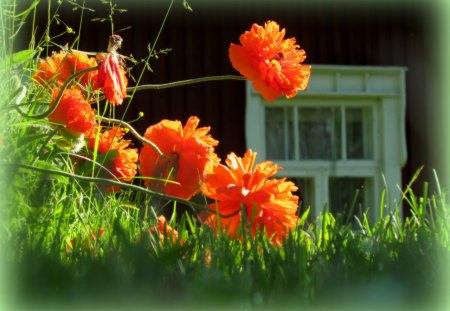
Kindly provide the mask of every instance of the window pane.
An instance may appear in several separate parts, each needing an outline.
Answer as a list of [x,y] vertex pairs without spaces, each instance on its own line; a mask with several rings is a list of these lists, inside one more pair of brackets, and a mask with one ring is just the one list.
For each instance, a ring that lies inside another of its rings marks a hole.
[[340,124],[341,116],[340,109],[338,108],[303,108],[299,109],[299,131],[300,159],[313,159],[332,160],[341,158],[341,147],[340,132],[341,134]]
[[372,159],[372,145],[373,143],[371,118],[371,110],[368,108],[346,108],[346,143],[347,159]]
[[[359,178],[341,177],[329,177],[329,203],[330,211],[334,214],[342,213],[346,219],[348,218],[353,221],[353,215],[360,215],[370,204],[370,183],[370,178],[358,177]],[[353,205],[353,200],[355,201]]]
[[[307,159],[316,160],[362,159],[373,159],[373,132],[372,111],[371,107],[361,108],[338,107],[298,108],[286,107],[266,108],[266,135],[267,158],[274,160],[296,160],[294,139],[298,139],[299,156],[301,160]],[[298,136],[294,131],[294,109],[298,109]],[[345,124],[342,123],[344,119],[345,112]]]
[[293,159],[293,139],[292,135],[293,131],[292,108],[266,108],[266,119],[265,123],[266,129],[266,150],[267,158],[273,160],[286,160]]

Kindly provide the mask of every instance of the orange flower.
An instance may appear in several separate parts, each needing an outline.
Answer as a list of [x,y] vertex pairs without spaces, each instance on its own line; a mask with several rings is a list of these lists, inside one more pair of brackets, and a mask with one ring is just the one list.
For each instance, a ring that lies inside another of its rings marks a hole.
[[33,78],[38,82],[44,85],[47,83],[54,81],[61,84],[68,79],[71,74],[71,70],[70,65],[66,59],[66,54],[63,50],[58,53],[54,53],[51,57],[49,57],[45,60],[40,60],[38,67],[39,71],[35,73]]
[[[105,159],[105,163],[102,163],[111,173],[121,181],[126,182],[130,182],[137,172],[137,167],[138,153],[137,149],[128,148],[131,140],[123,140],[124,133],[121,128],[114,128],[99,134],[98,141],[97,152],[100,154],[106,155]],[[93,136],[89,142],[89,149],[94,150],[97,137]],[[119,187],[115,186],[111,186],[106,189],[109,192],[115,192],[121,189]]]
[[[150,228],[149,230],[152,234],[157,233],[159,238],[161,242],[164,242],[165,237],[169,240],[174,244],[178,239],[178,232],[168,224],[164,216],[162,216],[162,215],[158,217],[158,221],[155,227]],[[184,244],[184,240],[180,240],[180,244]]]
[[[97,62],[95,58],[91,57],[82,52],[76,51],[66,52],[61,50],[59,53],[55,53],[50,57],[45,60],[41,60],[38,65],[39,71],[34,74],[34,79],[41,84],[44,85],[55,83],[60,86],[74,73],[88,68],[97,66]],[[84,86],[93,85],[96,79],[97,71],[93,70],[82,75],[76,78],[77,81]]]
[[[219,143],[208,134],[210,127],[197,128],[200,120],[197,117],[193,116],[188,119],[184,129],[180,121],[176,121],[164,120],[157,124],[149,127],[145,132],[144,137],[156,144],[167,157],[162,157],[150,146],[145,143],[141,150],[139,159],[141,172],[143,176],[153,177],[155,179],[145,179],[146,186],[157,191],[163,192],[167,194],[185,199],[189,199],[194,195],[199,192],[204,169],[206,164],[211,161],[216,162],[220,161],[212,148]],[[177,182],[175,183],[166,181],[168,180]]]
[[113,35],[109,37],[108,48],[108,54],[98,55],[97,58],[100,63],[97,84],[98,87],[103,90],[105,96],[110,103],[117,105],[121,105],[126,95],[126,89],[128,82],[125,74],[125,70],[121,64],[120,56],[116,51],[121,47],[123,39],[118,35]]
[[241,45],[231,44],[229,50],[229,56],[233,67],[249,80],[253,81],[253,86],[268,102],[273,102],[275,98],[284,94],[287,98],[291,98],[296,95],[298,90],[305,90],[308,84],[310,73],[310,66],[302,66],[300,63],[304,61],[306,57],[305,53],[296,42],[295,38],[283,39],[285,35],[285,29],[279,30],[279,25],[273,21],[267,21],[263,27],[253,23],[251,30],[246,32],[240,36],[240,41]]
[[[65,90],[56,108],[48,117],[48,121],[58,124],[62,126],[62,135],[66,134],[70,137],[78,137],[83,134],[87,138],[93,134],[97,126],[95,119],[95,113],[89,103],[85,100],[81,90],[74,88],[70,88]],[[54,102],[60,91],[60,89],[56,89],[53,94],[52,104]]]
[[204,257],[204,263],[209,266],[211,265],[211,260],[212,258],[210,249],[206,248],[205,250]]
[[[77,51],[73,51],[67,54],[67,59],[71,65],[72,71],[73,72],[84,70],[88,68],[96,67],[98,65],[96,58],[92,57],[88,57],[88,55],[84,53]],[[78,77],[77,80],[84,86],[91,85],[93,89],[96,89],[95,85],[97,78],[98,70],[93,70]]]
[[[238,157],[233,153],[229,154],[226,161],[227,166],[221,164],[208,166],[205,170],[205,174],[202,192],[208,197],[218,201],[209,205],[210,209],[220,214],[220,227],[232,237],[236,237],[242,216],[247,219],[253,236],[264,227],[268,236],[274,245],[281,245],[283,239],[291,229],[295,226],[298,219],[296,213],[298,206],[298,197],[291,193],[298,189],[293,183],[282,179],[268,179],[279,171],[279,166],[269,161],[263,162],[254,166],[256,154],[249,149],[242,158]],[[206,224],[217,230],[218,226],[215,212],[205,211],[200,216]]]
[[[91,240],[90,240],[86,238],[84,242],[84,244],[87,250],[89,247],[90,252],[93,253],[95,252],[94,245],[96,245],[92,243],[94,243],[102,237],[104,232],[104,228],[100,228],[97,232],[91,231]],[[72,252],[74,247],[75,242],[79,241],[79,239],[78,239],[73,238],[66,242],[66,252]]]

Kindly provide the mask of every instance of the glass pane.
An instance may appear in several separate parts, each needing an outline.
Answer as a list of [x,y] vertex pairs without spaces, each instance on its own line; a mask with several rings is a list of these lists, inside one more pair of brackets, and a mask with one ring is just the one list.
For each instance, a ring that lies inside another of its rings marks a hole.
[[332,160],[341,158],[341,141],[340,137],[341,129],[341,114],[339,108],[301,108],[298,113],[299,123],[299,131],[300,159],[309,159]]
[[348,219],[352,222],[354,221],[354,215],[360,216],[365,209],[370,205],[370,191],[371,187],[369,183],[371,178],[357,177],[359,178],[341,177],[330,177],[329,182],[329,206],[332,213],[336,215],[339,213],[345,216],[345,220]]
[[372,146],[373,142],[372,131],[371,116],[370,118],[371,110],[368,108],[346,108],[346,143],[347,159],[368,159],[372,158]]
[[286,160],[293,159],[293,139],[292,135],[293,131],[292,108],[288,108],[266,108],[266,118],[265,122],[266,132],[266,146],[267,158],[273,160]]

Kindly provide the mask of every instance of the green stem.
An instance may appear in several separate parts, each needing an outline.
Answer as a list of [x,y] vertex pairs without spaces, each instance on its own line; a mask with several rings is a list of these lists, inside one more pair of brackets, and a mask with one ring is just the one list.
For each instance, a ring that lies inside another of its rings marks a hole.
[[[17,163],[4,163],[0,165],[1,166],[6,167],[10,167],[22,169],[26,169],[49,174],[62,176],[86,182],[90,182],[105,183],[123,188],[142,192],[165,199],[169,201],[174,201],[185,204],[190,207],[194,209],[205,209],[217,215],[216,211],[210,209],[201,204],[182,199],[178,197],[172,196],[135,185],[118,181],[96,177],[90,177],[82,176],[66,172],[43,168],[25,164]],[[220,217],[225,218],[233,216],[234,215],[226,215],[218,214]]]
[[131,134],[135,136],[138,140],[149,145],[157,152],[159,156],[164,157],[168,159],[171,159],[171,157],[166,156],[159,148],[157,145],[143,137],[128,123],[124,121],[121,120],[98,116],[97,118],[101,121],[111,123],[118,124],[129,129]]
[[172,82],[161,84],[153,84],[136,86],[127,88],[127,91],[131,91],[134,92],[144,90],[159,90],[174,87],[189,85],[198,83],[214,81],[235,80],[246,80],[246,78],[242,76],[230,75],[224,75],[220,76],[213,76],[197,78]]
[[[132,92],[132,97],[135,92],[145,90],[160,90],[175,87],[188,85],[206,82],[216,81],[235,80],[240,80],[238,81],[246,80],[246,78],[242,76],[230,75],[224,75],[220,76],[211,76],[207,77],[195,78],[184,80],[166,83],[160,84],[150,84],[146,85],[132,86],[127,88],[127,92]],[[90,101],[91,104],[98,100],[100,101],[106,98],[103,95],[98,98]]]
[[[158,41],[168,17],[172,7],[174,0],[171,0],[170,4],[167,10],[156,37],[155,40],[152,45],[148,55],[146,59],[145,60],[145,65],[141,72],[137,81],[138,86],[140,82],[141,81],[146,69],[147,65],[148,65]],[[131,95],[131,98],[126,107],[122,115],[122,119],[124,119],[127,112],[130,106],[131,101],[134,97],[135,91],[133,91]]]
[[50,141],[51,139],[58,131],[57,129],[54,129],[49,135],[45,141],[41,146],[38,151],[32,162],[32,165],[34,165],[38,159],[41,153]]
[[73,74],[65,81],[58,94],[55,100],[50,106],[48,110],[41,114],[34,115],[30,115],[24,112],[18,107],[16,107],[16,110],[23,116],[27,118],[35,119],[39,119],[44,118],[48,116],[55,111],[61,99],[64,92],[68,87],[72,81],[73,80],[77,77],[88,72],[93,71],[98,69],[98,66],[95,66],[78,71]]

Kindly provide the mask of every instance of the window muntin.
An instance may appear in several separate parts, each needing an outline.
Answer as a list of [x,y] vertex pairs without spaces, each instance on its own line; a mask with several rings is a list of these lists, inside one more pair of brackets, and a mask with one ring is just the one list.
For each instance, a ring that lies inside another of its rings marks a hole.
[[295,161],[306,160],[345,160],[349,159],[358,160],[372,160],[374,156],[374,139],[373,108],[369,106],[363,107],[348,106],[328,107],[272,107],[266,106],[265,134],[266,138],[266,155],[268,159],[275,160]]
[[268,159],[279,160],[287,160],[294,159],[293,123],[292,112],[293,107],[284,107],[274,109],[266,108],[266,118],[265,122],[266,134],[266,144],[267,148],[266,153]]
[[[282,177],[310,179],[313,192],[312,200],[306,200],[312,208],[312,217],[317,216],[330,201],[329,178],[367,178],[372,195],[364,202],[374,220],[379,217],[380,199],[379,195],[384,188],[389,194],[389,199],[385,203],[392,207],[398,206],[401,196],[398,188],[401,183],[401,169],[406,162],[405,118],[406,104],[405,80],[406,68],[400,67],[339,66],[331,65],[314,65],[314,73],[311,77],[308,89],[304,92],[299,92],[295,98],[288,100],[281,97],[272,103],[265,101],[252,87],[251,82],[247,82],[246,131],[247,147],[259,152],[261,160],[273,160],[284,168],[277,176]],[[297,108],[323,108],[345,109],[340,119],[340,126],[345,128],[344,135],[336,136],[331,145],[336,152],[318,152],[320,156],[313,156],[320,159],[306,159],[301,157],[301,144],[299,138],[299,118],[301,111]],[[290,129],[283,132],[283,128]]]
[[[300,104],[288,105],[284,102],[277,105],[264,105],[265,127],[264,135],[265,139],[266,159],[276,161],[286,169],[279,173],[287,177],[299,186],[300,208],[302,212],[309,206],[314,207],[316,216],[323,208],[325,204],[331,204],[334,211],[348,213],[356,189],[366,189],[364,193],[360,190],[356,206],[374,206],[375,200],[367,191],[374,187],[374,180],[379,168],[375,151],[379,148],[376,134],[379,103],[376,99],[364,99],[350,100],[323,100],[319,103],[314,100],[305,100]],[[348,188],[352,195],[343,195],[347,192],[338,190],[341,186]]]
[[351,220],[353,220],[354,215],[360,216],[362,211],[373,202],[372,196],[373,182],[371,177],[330,177],[328,182],[329,194],[329,210],[334,214],[341,213]]

